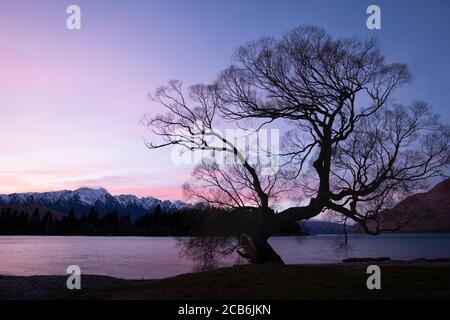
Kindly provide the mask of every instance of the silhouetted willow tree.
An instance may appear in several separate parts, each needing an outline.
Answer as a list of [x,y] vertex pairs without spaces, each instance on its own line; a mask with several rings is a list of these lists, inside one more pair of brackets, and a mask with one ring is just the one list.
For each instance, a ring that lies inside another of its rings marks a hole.
[[[189,88],[187,95],[183,93],[181,82],[174,81],[158,89],[152,99],[168,109],[166,114],[146,117],[146,122],[150,130],[162,140],[156,143],[148,142],[148,147],[154,149],[170,145],[180,145],[189,150],[210,150],[215,153],[224,152],[235,155],[236,163],[231,167],[221,166],[213,160],[202,164],[194,171],[193,181],[184,188],[190,196],[203,202],[235,208],[244,207],[260,217],[252,230],[240,236],[241,254],[254,263],[283,261],[266,241],[282,223],[311,218],[327,210],[359,223],[367,233],[374,234],[402,227],[384,229],[378,222],[379,214],[397,199],[422,186],[428,178],[438,176],[449,162],[449,128],[441,123],[438,116],[432,113],[426,103],[417,101],[409,105],[394,104],[392,97],[395,90],[409,81],[411,77],[405,64],[386,62],[375,40],[359,40],[355,38],[334,39],[321,28],[305,26],[286,33],[280,40],[268,37],[244,45],[235,52],[232,65],[224,71],[212,85],[197,85]],[[241,126],[251,120],[269,123],[291,128],[285,137],[282,156],[284,163],[283,170],[270,178],[261,176],[257,166],[249,161],[234,144],[218,134],[214,129],[221,119],[237,121]],[[276,213],[270,201],[271,197],[286,189],[286,182],[291,190],[294,183],[298,194],[308,197],[308,202]],[[214,145],[208,137],[218,138]]]

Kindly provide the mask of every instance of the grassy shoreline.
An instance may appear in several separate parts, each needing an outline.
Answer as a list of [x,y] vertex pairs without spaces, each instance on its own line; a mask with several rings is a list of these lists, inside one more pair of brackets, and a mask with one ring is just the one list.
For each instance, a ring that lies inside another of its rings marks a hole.
[[450,299],[450,263],[412,262],[390,262],[375,263],[381,267],[382,290],[368,290],[366,286],[367,275],[366,268],[371,263],[344,263],[328,265],[263,265],[255,266],[249,265],[226,268],[203,272],[186,274],[159,280],[127,280],[95,275],[82,275],[82,291],[70,291],[66,289],[66,276],[36,276],[28,277],[0,276],[0,299],[67,299],[98,300],[121,299],[125,300],[204,299],[220,300],[225,299],[287,299],[291,300],[302,299]]

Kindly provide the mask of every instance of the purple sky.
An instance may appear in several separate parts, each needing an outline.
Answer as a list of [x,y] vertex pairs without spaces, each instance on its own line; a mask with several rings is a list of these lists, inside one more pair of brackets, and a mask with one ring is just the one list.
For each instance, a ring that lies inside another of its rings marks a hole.
[[[157,112],[159,108],[146,98],[147,94],[171,79],[181,79],[188,85],[200,82],[209,82],[230,63],[230,56],[238,45],[265,35],[277,36],[302,23],[322,26],[335,36],[377,36],[388,61],[407,62],[415,78],[414,82],[398,92],[398,101],[407,103],[414,99],[422,99],[430,103],[449,122],[450,83],[448,79],[450,50],[450,5],[448,1],[311,1],[233,1],[186,1],[74,0],[0,1],[0,193],[70,189],[82,186],[104,187],[113,193],[132,193],[173,199],[181,197],[181,185],[189,176],[190,166],[174,166],[170,160],[170,150],[151,151],[145,148],[142,138],[147,130],[138,122],[144,112]],[[80,5],[82,14],[82,31],[70,31],[65,28],[66,7],[71,4]],[[371,31],[366,28],[366,9],[369,4],[379,4],[382,12],[382,30]]]

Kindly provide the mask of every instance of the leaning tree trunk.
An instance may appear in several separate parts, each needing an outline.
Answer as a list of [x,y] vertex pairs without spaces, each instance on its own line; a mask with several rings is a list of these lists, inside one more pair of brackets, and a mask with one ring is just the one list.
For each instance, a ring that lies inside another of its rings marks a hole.
[[260,264],[269,263],[284,264],[283,260],[276,252],[268,242],[269,237],[273,234],[275,224],[274,223],[273,215],[266,215],[268,214],[262,216],[261,221],[250,234],[242,233],[238,241],[242,250],[238,250],[239,254],[253,264]]
[[246,234],[242,234],[240,237],[240,245],[243,250],[237,250],[239,254],[253,264],[275,263],[280,264],[284,264],[282,259],[270,245],[265,237],[260,237],[250,236]]

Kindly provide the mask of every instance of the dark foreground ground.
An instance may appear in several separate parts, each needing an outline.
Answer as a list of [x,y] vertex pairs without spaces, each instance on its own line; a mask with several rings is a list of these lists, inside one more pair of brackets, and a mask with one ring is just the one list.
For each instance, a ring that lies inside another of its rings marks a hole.
[[381,290],[368,290],[366,286],[367,275],[366,268],[371,263],[346,263],[331,265],[298,265],[278,266],[274,265],[254,266],[240,266],[199,273],[187,274],[160,280],[131,281],[99,276],[82,275],[82,291],[70,291],[66,289],[66,276],[48,276],[18,277],[0,276],[0,299],[437,299],[450,299],[450,263],[424,262],[392,262],[374,263],[381,267]]

